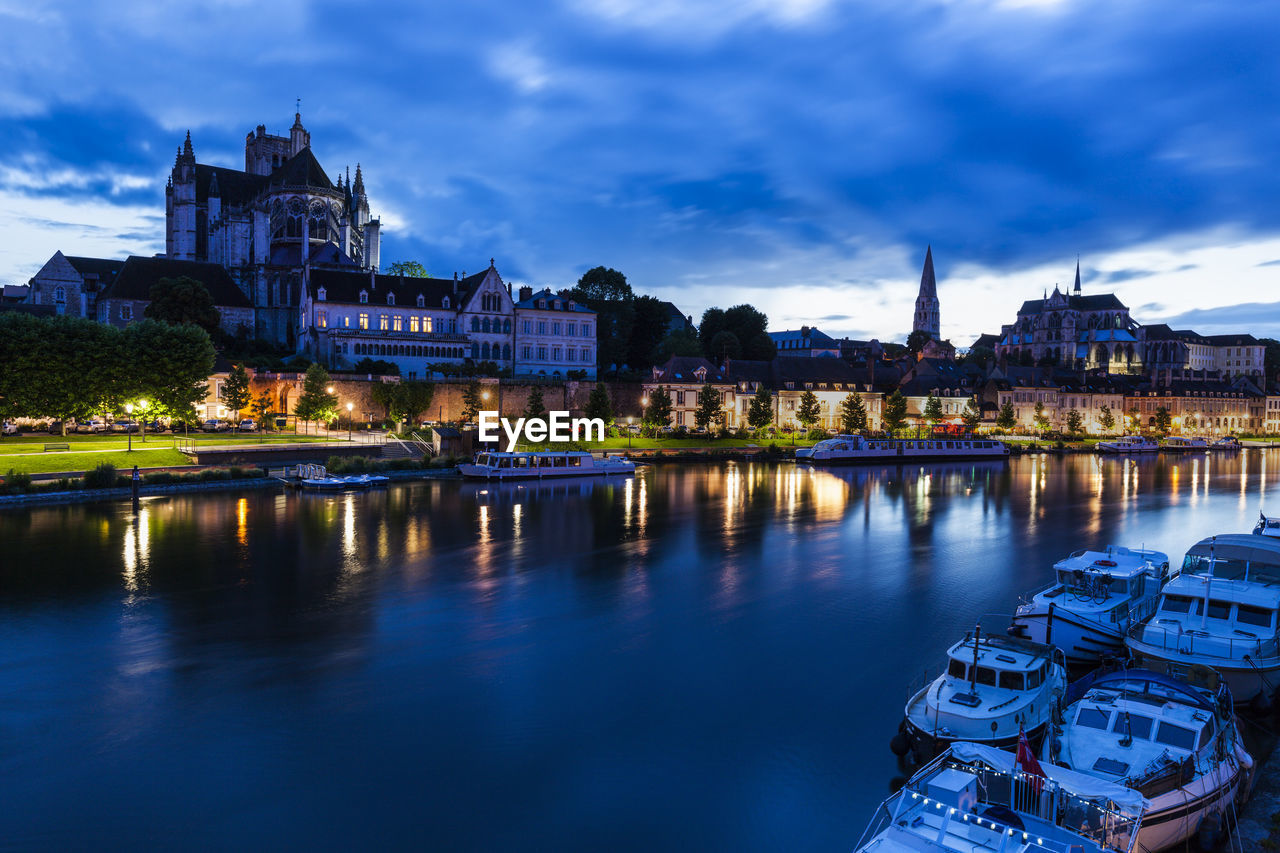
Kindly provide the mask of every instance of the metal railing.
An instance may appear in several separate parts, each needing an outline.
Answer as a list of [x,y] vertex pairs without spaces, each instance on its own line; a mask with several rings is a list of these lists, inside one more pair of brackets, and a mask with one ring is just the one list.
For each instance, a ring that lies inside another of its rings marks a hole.
[[[1165,651],[1172,651],[1182,654],[1199,654],[1242,661],[1246,657],[1257,659],[1275,658],[1280,652],[1275,638],[1265,639],[1248,636],[1235,637],[1191,627],[1185,627],[1180,621],[1172,619],[1156,619],[1144,625],[1137,625],[1131,633],[1134,639]],[[1200,648],[1196,648],[1198,640]]]

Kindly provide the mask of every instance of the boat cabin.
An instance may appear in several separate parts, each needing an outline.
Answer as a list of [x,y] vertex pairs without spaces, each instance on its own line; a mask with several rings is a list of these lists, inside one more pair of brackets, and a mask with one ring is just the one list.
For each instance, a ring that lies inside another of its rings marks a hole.
[[1201,540],[1188,550],[1181,569],[1183,574],[1207,575],[1211,573],[1215,579],[1226,579],[1267,583],[1280,583],[1280,538],[1247,534],[1225,534]]
[[1104,552],[1081,550],[1054,565],[1057,584],[1043,593],[1044,598],[1052,599],[1066,595],[1070,600],[1102,603],[1108,600],[1139,599],[1157,593],[1168,572],[1169,564],[1167,556],[1160,552],[1113,546]]
[[475,462],[477,466],[499,469],[574,468],[590,465],[591,455],[586,452],[523,452],[482,452],[477,454]]
[[961,681],[1015,691],[1033,690],[1041,686],[1049,677],[1052,664],[1052,647],[1016,638],[993,636],[982,637],[978,642],[978,649],[975,664],[974,641],[969,639],[956,644],[948,652],[947,675]]

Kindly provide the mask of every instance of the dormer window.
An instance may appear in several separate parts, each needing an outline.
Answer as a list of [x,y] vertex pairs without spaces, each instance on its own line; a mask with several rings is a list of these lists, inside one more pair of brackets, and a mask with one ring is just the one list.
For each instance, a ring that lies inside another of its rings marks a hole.
[[448,296],[444,296],[442,300],[442,307],[446,309],[450,307],[450,300]]
[[359,304],[368,304],[368,292],[362,289],[359,293]]
[[562,304],[559,300],[555,300],[554,305],[555,306],[553,306],[555,310],[561,310],[562,306]]
[[568,303],[568,309],[572,311],[576,309],[576,304],[574,301],[570,300]]
[[395,305],[395,296],[393,292],[388,292],[387,297],[387,305]]
[[546,309],[546,300],[540,298],[537,302],[537,307],[540,309]]
[[322,287],[318,289],[317,296],[317,301],[326,301],[327,293],[326,289]]
[[416,303],[419,308],[425,307],[425,299],[424,295],[420,294],[417,297]]

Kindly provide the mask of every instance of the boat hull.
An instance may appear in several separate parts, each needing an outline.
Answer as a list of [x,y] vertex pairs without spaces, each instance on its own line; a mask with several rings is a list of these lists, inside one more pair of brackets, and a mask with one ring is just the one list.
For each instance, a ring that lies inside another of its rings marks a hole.
[[1185,654],[1131,638],[1125,643],[1133,659],[1133,666],[1176,675],[1181,675],[1194,666],[1200,666],[1215,670],[1228,684],[1236,707],[1246,706],[1260,694],[1269,701],[1272,697],[1266,683],[1275,684],[1280,675],[1280,657],[1265,658],[1253,661],[1253,665],[1245,661],[1191,653]]
[[1181,845],[1197,836],[1203,821],[1221,824],[1225,815],[1233,814],[1233,804],[1243,804],[1251,788],[1253,760],[1238,744],[1232,754],[1225,757],[1214,769],[1184,786],[1159,795],[1150,800],[1150,807],[1144,815],[1134,848],[1135,853],[1152,853]]
[[991,451],[978,450],[966,451],[910,450],[900,452],[886,450],[882,451],[864,451],[830,456],[815,454],[807,456],[797,456],[796,461],[820,465],[838,465],[870,463],[963,460],[1003,460],[1009,455],[1002,450]]
[[[936,735],[930,731],[922,729],[908,718],[904,718],[899,730],[908,738],[910,745],[910,753],[918,763],[926,763],[944,752],[952,743],[964,741],[983,744],[1001,749],[1016,749],[1019,738],[1017,734],[1002,736],[998,738],[982,738],[970,736],[952,736]],[[1027,737],[1033,749],[1038,752],[1047,729],[1047,719],[1027,731]]]
[[1122,627],[1113,627],[1083,619],[1064,609],[1056,608],[1052,610],[1015,615],[1012,627],[1022,629],[1015,634],[1037,642],[1056,645],[1064,652],[1067,664],[1073,667],[1089,667],[1097,665],[1106,657],[1122,654],[1125,649],[1125,633]]
[[495,469],[464,462],[457,467],[464,477],[475,479],[496,480],[539,480],[597,476],[626,476],[634,474],[634,467],[609,466],[573,468]]

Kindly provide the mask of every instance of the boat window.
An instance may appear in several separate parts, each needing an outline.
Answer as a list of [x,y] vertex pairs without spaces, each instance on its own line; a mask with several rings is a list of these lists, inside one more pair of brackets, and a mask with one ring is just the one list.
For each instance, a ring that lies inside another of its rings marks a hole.
[[1120,713],[1115,716],[1111,729],[1116,734],[1124,735],[1126,728],[1126,717],[1128,721],[1128,730],[1132,737],[1150,740],[1154,719],[1142,715],[1130,713]]
[[1076,725],[1103,730],[1107,730],[1111,714],[1111,712],[1091,707],[1085,706],[1080,708],[1076,720]]
[[1237,619],[1240,623],[1270,628],[1272,624],[1274,612],[1267,609],[1244,605],[1238,605],[1238,612]]
[[1209,741],[1211,736],[1211,729],[1209,725],[1200,730],[1200,733],[1197,746],[1197,749],[1203,749]]
[[1019,691],[1024,689],[1024,678],[1022,672],[1001,671],[999,674],[999,687]]
[[1161,605],[1161,611],[1175,613],[1187,613],[1198,614],[1200,610],[1200,600],[1183,596],[1171,595],[1164,595]]
[[987,667],[978,667],[976,673],[976,681],[980,684],[992,686],[996,686],[996,671]]
[[1214,600],[1210,600],[1207,612],[1207,617],[1216,619],[1225,620],[1230,618],[1231,603]]
[[1040,686],[1043,680],[1043,668],[1038,668],[1032,670],[1027,673],[1027,688],[1030,689]]
[[555,457],[554,463],[555,467],[567,467],[567,459],[564,457]]
[[1168,722],[1161,722],[1155,740],[1160,743],[1189,751],[1193,749],[1196,741],[1196,734],[1194,730],[1175,725]]
[[489,458],[488,454],[479,454],[477,457],[476,464],[481,466],[489,464]]
[[500,458],[498,461],[498,468],[511,468],[511,460],[508,458]]
[[574,456],[572,457],[568,457],[566,461],[569,467],[581,467],[582,460],[581,457]]
[[948,675],[963,679],[967,677],[967,665],[963,662],[951,658],[948,668]]

